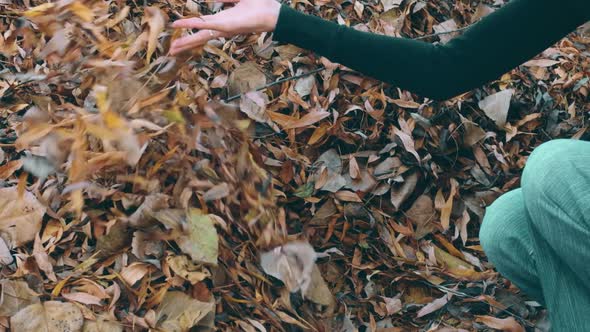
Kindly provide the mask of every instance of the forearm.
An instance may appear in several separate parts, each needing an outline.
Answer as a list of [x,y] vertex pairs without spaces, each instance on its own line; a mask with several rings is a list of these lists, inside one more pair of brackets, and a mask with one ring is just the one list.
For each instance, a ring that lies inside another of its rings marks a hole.
[[385,36],[362,32],[311,16],[302,14],[286,7],[282,7],[275,33],[275,39],[312,50],[328,58],[373,77],[434,99],[445,99],[471,89],[497,77],[543,50],[585,21],[590,11],[590,3],[582,0],[568,0],[558,4],[549,0],[514,0],[469,29],[461,36],[444,45],[433,45],[425,42]]

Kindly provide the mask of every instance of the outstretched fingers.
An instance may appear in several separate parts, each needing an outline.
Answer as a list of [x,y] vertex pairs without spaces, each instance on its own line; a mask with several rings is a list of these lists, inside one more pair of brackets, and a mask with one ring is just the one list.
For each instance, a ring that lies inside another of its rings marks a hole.
[[221,32],[207,29],[208,30],[201,30],[198,32],[178,39],[172,42],[170,50],[170,55],[175,55],[184,51],[197,47],[201,46],[205,44],[210,40],[225,36],[225,34]]

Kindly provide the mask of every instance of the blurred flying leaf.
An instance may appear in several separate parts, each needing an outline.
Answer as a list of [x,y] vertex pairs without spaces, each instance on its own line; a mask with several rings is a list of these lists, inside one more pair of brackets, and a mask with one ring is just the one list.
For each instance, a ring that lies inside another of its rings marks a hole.
[[282,281],[290,292],[294,292],[301,291],[304,296],[312,283],[312,273],[315,265],[316,255],[315,251],[309,243],[305,242],[291,242],[275,248],[271,251],[267,252],[261,254],[261,266],[266,273]]

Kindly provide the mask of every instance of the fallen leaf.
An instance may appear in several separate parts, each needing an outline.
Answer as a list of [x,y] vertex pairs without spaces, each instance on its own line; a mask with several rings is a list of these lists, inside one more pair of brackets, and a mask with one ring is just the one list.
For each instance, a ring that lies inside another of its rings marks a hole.
[[419,318],[427,315],[441,309],[442,308],[448,303],[449,299],[449,295],[444,294],[441,298],[436,299],[419,310],[417,314],[417,318]]
[[396,186],[392,183],[391,193],[391,197],[390,199],[392,204],[396,210],[400,209],[402,204],[411,196],[415,189],[418,181],[418,174],[415,172],[408,174],[404,179],[404,182],[400,185]]
[[74,304],[55,301],[50,301],[46,302],[31,304],[20,311],[10,318],[11,329],[15,331],[32,331],[43,332],[66,331],[81,331],[84,321],[81,311]]
[[156,312],[156,319],[159,323],[159,328],[165,331],[188,331],[192,328],[199,325],[208,315],[214,313],[215,306],[215,302],[202,302],[192,298],[185,294],[179,291],[168,291],[162,300]]
[[506,123],[510,103],[514,90],[509,89],[490,95],[484,99],[479,102],[479,106],[489,118],[493,120],[499,128],[503,128]]
[[85,320],[82,332],[123,332],[123,328],[121,324],[111,321],[103,319],[99,317],[96,321],[91,321]]
[[101,299],[93,295],[86,293],[78,292],[74,292],[72,293],[62,293],[61,296],[68,300],[78,302],[87,305],[101,305]]
[[427,235],[435,229],[434,223],[437,219],[436,213],[432,199],[429,196],[423,195],[418,197],[409,210],[404,213],[416,226],[415,236],[417,240]]
[[541,68],[551,67],[559,63],[559,61],[547,59],[533,59],[535,60],[530,60],[524,63],[523,66],[530,67],[543,67]]
[[125,267],[121,270],[120,274],[122,278],[129,286],[133,286],[140,280],[144,277],[152,270],[148,264],[140,262],[135,262]]
[[524,332],[525,330],[516,320],[514,317],[509,317],[502,319],[490,316],[484,316],[476,315],[476,321],[485,325],[491,328],[507,332]]
[[23,197],[19,197],[17,187],[9,187],[5,188],[0,188],[0,237],[2,237],[9,248],[18,247],[33,240],[40,230],[42,219],[45,213],[46,209],[31,192],[25,191]]
[[[458,34],[455,32],[458,28],[458,27],[454,19],[450,19],[448,20],[443,22],[439,24],[433,26],[433,27],[434,32],[441,35],[438,36],[442,44],[443,43],[444,44],[448,42],[456,36]],[[445,34],[441,34],[442,33],[447,33]]]
[[247,62],[242,64],[231,73],[228,81],[229,93],[231,96],[251,92],[265,85],[267,80],[265,74],[260,69],[256,63],[252,62]]
[[190,209],[187,215],[183,210],[172,210],[170,209],[157,212],[154,217],[168,228],[182,234],[175,239],[175,241],[183,252],[189,255],[195,263],[201,263],[217,265],[218,253],[218,237],[214,222],[210,216],[204,214],[198,209]]
[[16,160],[10,161],[0,167],[0,180],[5,180],[7,179],[14,174],[14,172],[18,170],[22,167],[23,163],[23,161],[19,159],[20,160]]
[[387,313],[389,315],[393,315],[401,311],[403,307],[402,303],[400,299],[396,297],[394,298],[383,297],[381,298],[385,301]]
[[0,237],[0,266],[5,265],[11,264],[14,260],[14,259],[6,243],[2,237]]
[[311,282],[303,297],[315,303],[329,308],[323,312],[330,313],[335,309],[336,304],[336,300],[330,290],[326,282],[322,276],[320,271],[316,264],[314,264],[311,275]]
[[223,183],[213,187],[208,190],[203,194],[203,198],[206,202],[209,201],[219,200],[220,199],[226,197],[230,194],[230,190],[228,185],[227,183]]
[[207,270],[202,267],[195,264],[187,257],[183,255],[177,255],[175,256],[170,256],[166,257],[166,261],[174,273],[187,280],[192,284],[195,284],[211,276],[211,275]]
[[5,316],[9,317],[15,314],[22,309],[32,304],[39,302],[39,295],[29,288],[26,282],[18,280],[2,279],[0,282],[0,316]]

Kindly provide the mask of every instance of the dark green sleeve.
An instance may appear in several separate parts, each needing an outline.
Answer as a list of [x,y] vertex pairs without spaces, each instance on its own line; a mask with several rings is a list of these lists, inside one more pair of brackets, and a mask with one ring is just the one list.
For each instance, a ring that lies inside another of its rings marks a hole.
[[513,0],[506,5],[483,19],[458,37],[443,45],[437,45],[409,39],[397,38],[363,32],[296,11],[286,6],[282,6],[274,37],[277,41],[289,43],[311,50],[336,62],[373,77],[430,98],[441,100],[452,97],[500,77],[504,73],[526,61],[550,46],[590,18],[590,0]]

